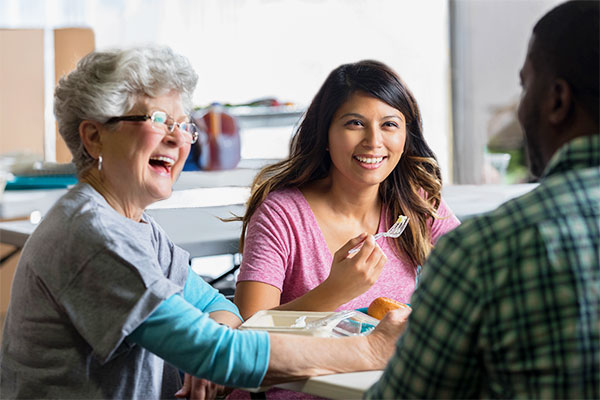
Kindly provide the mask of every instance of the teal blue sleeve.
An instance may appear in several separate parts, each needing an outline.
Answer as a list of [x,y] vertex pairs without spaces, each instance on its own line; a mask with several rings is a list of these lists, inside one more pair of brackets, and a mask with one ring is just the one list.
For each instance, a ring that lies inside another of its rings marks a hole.
[[238,309],[232,302],[228,300],[220,293],[189,267],[188,270],[188,276],[184,287],[183,296],[185,300],[200,310],[206,313],[210,313],[216,311],[228,311],[234,314],[242,321],[243,321]]
[[219,324],[210,318],[208,314],[201,311],[176,294],[166,300],[137,328],[127,337],[128,341],[138,344],[180,369],[192,375],[231,387],[259,387],[265,375],[269,364],[270,344],[267,332],[255,331],[240,331]]

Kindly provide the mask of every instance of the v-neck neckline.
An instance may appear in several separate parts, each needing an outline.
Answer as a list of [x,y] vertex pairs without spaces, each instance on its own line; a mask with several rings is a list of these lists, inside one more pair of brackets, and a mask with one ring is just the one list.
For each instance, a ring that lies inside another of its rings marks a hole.
[[[308,201],[302,192],[299,188],[294,187],[294,189],[302,200],[304,206],[310,213],[310,217],[315,227],[317,228],[321,246],[326,252],[330,257],[330,261],[334,260],[333,259],[333,254],[330,250],[326,241],[321,227],[319,223],[313,210]],[[382,202],[380,212],[378,226],[376,233],[380,233],[384,228],[385,222],[384,213],[385,215],[384,206]]]

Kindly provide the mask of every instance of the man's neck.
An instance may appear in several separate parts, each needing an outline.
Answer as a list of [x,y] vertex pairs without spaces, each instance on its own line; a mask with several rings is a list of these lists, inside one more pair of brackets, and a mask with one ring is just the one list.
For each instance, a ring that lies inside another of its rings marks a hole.
[[554,127],[555,129],[548,136],[548,140],[545,153],[545,164],[547,164],[555,153],[563,146],[576,138],[600,133],[600,127],[596,121],[584,110],[581,107],[575,106],[573,112],[573,116],[563,123]]

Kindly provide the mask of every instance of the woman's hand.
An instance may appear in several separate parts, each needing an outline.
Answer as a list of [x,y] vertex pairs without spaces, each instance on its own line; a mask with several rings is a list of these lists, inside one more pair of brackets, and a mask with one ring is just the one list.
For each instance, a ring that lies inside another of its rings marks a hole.
[[[377,280],[387,260],[387,258],[381,249],[376,243],[372,235],[362,234],[350,240],[334,254],[333,260],[329,277],[322,284],[331,293],[336,293],[343,296],[346,300],[341,303],[342,304],[360,295],[369,289]],[[348,251],[363,241],[364,241],[362,248],[354,255],[348,255]]]
[[175,395],[177,398],[198,399],[202,400],[207,399],[214,399],[225,395],[232,390],[230,389],[212,382],[205,379],[197,378],[186,373],[183,386]]
[[408,322],[408,318],[413,309],[403,307],[388,312],[377,326],[372,333],[366,336],[371,350],[370,355],[373,357],[374,369],[383,369],[393,354],[395,350],[396,343],[399,337],[404,331]]
[[[278,288],[262,282],[248,281],[239,282],[236,287],[235,302],[244,318],[248,318],[258,311],[266,309],[317,311],[332,311],[368,290],[377,280],[387,260],[386,257],[372,237],[364,233],[349,241],[334,254],[332,265],[328,278],[318,286],[299,297],[285,304],[280,304],[281,292]],[[364,246],[354,255],[349,256],[348,251],[355,246],[364,241]]]

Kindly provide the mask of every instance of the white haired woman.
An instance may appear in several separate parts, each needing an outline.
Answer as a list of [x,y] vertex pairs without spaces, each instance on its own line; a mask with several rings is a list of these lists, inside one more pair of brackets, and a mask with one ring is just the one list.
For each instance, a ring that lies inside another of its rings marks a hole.
[[[234,330],[242,322],[237,308],[195,274],[189,266],[189,254],[172,243],[162,229],[143,211],[149,204],[167,198],[197,135],[195,126],[187,121],[197,77],[187,60],[168,49],[153,47],[91,53],[82,59],[74,71],[60,80],[55,93],[55,112],[61,134],[72,153],[81,181],[56,203],[26,243],[14,279],[10,305],[6,319],[0,366],[3,397],[116,398],[214,397],[222,386],[251,387],[320,374],[383,368],[405,323],[406,315],[400,312],[390,316],[369,336],[338,339],[269,334],[264,332]],[[183,389],[178,369],[188,372]]]

